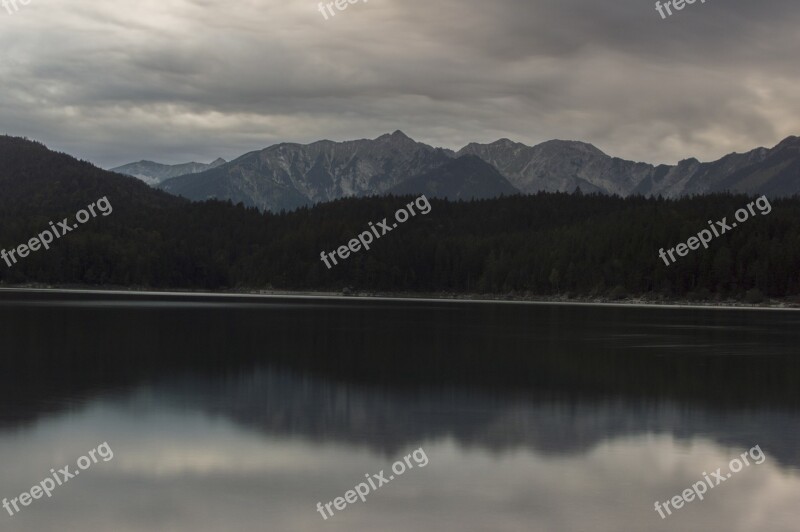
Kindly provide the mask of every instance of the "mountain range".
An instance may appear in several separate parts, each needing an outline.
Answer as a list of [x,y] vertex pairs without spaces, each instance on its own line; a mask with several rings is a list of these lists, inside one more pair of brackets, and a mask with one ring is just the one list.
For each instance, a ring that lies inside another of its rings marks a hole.
[[144,160],[110,169],[114,172],[132,176],[140,179],[151,186],[155,186],[167,179],[183,175],[199,173],[206,170],[215,168],[228,162],[221,158],[219,158],[208,164],[192,162],[173,165],[162,164],[151,161]]
[[269,211],[287,210],[341,198],[391,194],[428,194],[433,197],[453,199],[479,199],[519,193],[528,194],[544,191],[573,192],[578,188],[587,193],[676,197],[728,191],[777,197],[800,194],[800,138],[791,135],[773,148],[758,148],[742,154],[732,153],[716,161],[702,163],[693,157],[673,165],[654,165],[611,157],[591,144],[575,141],[552,140],[531,147],[505,138],[488,144],[471,143],[456,152],[415,141],[399,130],[376,138],[339,142],[324,140],[308,144],[282,143],[243,155],[228,163],[220,159],[203,168],[197,163],[189,163],[193,171],[184,171],[187,165],[166,166],[144,161],[112,169],[117,172],[136,176],[166,191],[192,200],[223,199]]
[[[333,249],[365,229],[365,221],[383,219],[415,196],[402,194],[404,187],[463,198],[508,192],[513,185],[492,165],[474,155],[448,154],[436,149],[421,149],[415,157],[391,148],[399,141],[382,138],[383,153],[368,152],[370,165],[382,165],[382,174],[374,182],[338,181],[368,191],[379,184],[388,195],[343,198],[288,212],[264,212],[226,201],[193,202],[148,185],[139,179],[104,170],[25,138],[0,135],[0,247],[11,250],[48,228],[48,221],[68,220],[101,197],[114,206],[112,215],[91,220],[44,249],[0,270],[0,284],[95,285],[168,288],[304,290],[337,291],[345,288],[372,293],[473,293],[621,298],[627,293],[649,298],[732,299],[757,302],[763,297],[796,297],[800,292],[800,278],[796,274],[800,260],[800,197],[773,199],[770,216],[759,216],[729,237],[715,239],[711,248],[690,255],[669,268],[658,257],[658,248],[679,242],[710,220],[728,216],[747,203],[747,195],[713,194],[665,200],[600,194],[540,193],[464,202],[430,198],[432,210],[343,264],[328,270],[320,259],[319,251]],[[795,159],[793,142],[768,151],[757,165],[766,183],[782,184],[774,167],[790,177]],[[301,159],[308,147],[290,146],[267,154],[278,159],[283,149]],[[418,179],[400,179],[404,171],[390,164],[397,161],[417,170]],[[250,160],[239,160],[195,175],[197,179]],[[728,178],[759,177],[749,166]],[[338,145],[324,147],[323,154],[339,156]],[[319,197],[339,191],[318,186]],[[337,158],[320,168],[336,168]],[[262,162],[265,154],[256,153],[252,157]],[[443,155],[445,163],[434,166]]]

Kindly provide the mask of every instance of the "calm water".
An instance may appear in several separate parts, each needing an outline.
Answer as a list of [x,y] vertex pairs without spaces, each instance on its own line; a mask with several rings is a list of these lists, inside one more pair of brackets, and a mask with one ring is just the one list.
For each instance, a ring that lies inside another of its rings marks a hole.
[[[15,498],[49,475],[107,441],[114,459],[100,462],[12,517],[0,507],[0,531],[85,531],[449,531],[798,531],[800,516],[800,312],[454,303],[412,301],[74,294],[0,291],[0,396],[0,498]],[[653,504],[671,498],[757,444],[767,457],[760,465],[752,464],[662,521]],[[364,480],[422,447],[428,466],[411,469],[325,521],[317,511],[317,502],[333,501]]]

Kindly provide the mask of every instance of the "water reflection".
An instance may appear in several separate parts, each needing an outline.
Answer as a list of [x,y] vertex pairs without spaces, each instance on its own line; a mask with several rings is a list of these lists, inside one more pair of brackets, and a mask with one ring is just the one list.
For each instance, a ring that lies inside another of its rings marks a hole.
[[[51,468],[65,466],[106,440],[114,448],[115,460],[97,466],[13,518],[0,514],[0,529],[12,532],[63,530],[101,531],[336,530],[550,531],[733,530],[796,531],[800,490],[800,313],[774,312],[506,305],[461,305],[415,302],[136,296],[0,292],[0,334],[3,360],[0,387],[0,497],[14,498],[44,478]],[[758,443],[768,458],[662,522],[652,504],[669,498]],[[315,510],[317,501],[328,502],[420,446],[431,461],[325,522]]]
[[[4,531],[73,529],[89,532],[101,531],[334,530],[554,531],[567,530],[699,530],[714,527],[725,530],[796,530],[800,475],[797,452],[798,416],[784,412],[689,410],[665,403],[638,406],[622,401],[602,402],[514,399],[474,395],[461,390],[401,392],[355,387],[281,371],[258,369],[237,377],[184,377],[163,380],[124,392],[103,393],[64,412],[0,432],[0,496],[15,496],[45,476],[50,467],[67,465],[96,445],[107,440],[116,453],[113,461],[99,464],[13,518],[2,518]],[[763,464],[746,468],[729,482],[710,491],[704,501],[691,503],[663,522],[653,510],[654,500],[666,500],[757,443],[768,456]],[[315,510],[316,501],[326,502],[352,488],[367,474],[387,469],[394,460],[422,446],[431,461],[426,468],[412,470],[325,522]]]

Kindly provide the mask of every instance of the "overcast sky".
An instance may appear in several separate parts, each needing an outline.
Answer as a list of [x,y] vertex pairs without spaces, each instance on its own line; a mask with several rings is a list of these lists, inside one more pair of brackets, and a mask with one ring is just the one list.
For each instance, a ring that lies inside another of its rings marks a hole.
[[229,158],[282,141],[305,142],[373,137],[399,129],[419,141],[450,148],[507,137],[530,145],[553,138],[589,141],[611,155],[655,163],[672,163],[693,155],[704,161],[763,145],[771,146],[800,128],[800,4],[794,0],[700,0],[663,20],[649,0],[361,0],[326,20],[313,0],[31,0],[12,15],[0,7],[0,133],[29,137],[105,167],[141,159],[172,163]]

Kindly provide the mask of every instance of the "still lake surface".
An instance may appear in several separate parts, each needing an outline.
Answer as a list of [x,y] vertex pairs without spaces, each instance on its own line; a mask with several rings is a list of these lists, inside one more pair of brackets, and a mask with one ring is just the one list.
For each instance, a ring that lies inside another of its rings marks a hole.
[[[115,453],[12,517],[0,507],[0,530],[9,532],[208,531],[549,531],[800,531],[800,312],[776,311],[307,298],[274,298],[0,291],[0,498],[15,498],[49,475],[106,441]],[[365,479],[421,447],[430,461],[425,468],[415,467],[325,521],[315,507],[341,496]],[[758,444],[767,457],[761,465],[752,464],[663,520],[653,503],[669,499]]]

